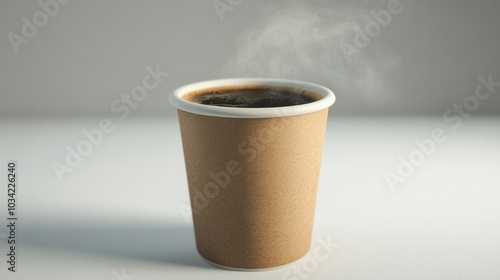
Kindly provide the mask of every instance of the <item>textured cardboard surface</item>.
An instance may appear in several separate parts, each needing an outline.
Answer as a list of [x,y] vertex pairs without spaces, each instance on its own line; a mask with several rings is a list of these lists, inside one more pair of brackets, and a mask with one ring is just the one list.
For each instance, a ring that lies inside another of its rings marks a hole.
[[200,254],[208,260],[225,266],[246,269],[265,268],[283,265],[295,261],[307,253],[310,246],[318,179],[328,108],[314,113],[296,116],[256,119],[224,118],[200,115],[178,110],[186,166],[197,247]]

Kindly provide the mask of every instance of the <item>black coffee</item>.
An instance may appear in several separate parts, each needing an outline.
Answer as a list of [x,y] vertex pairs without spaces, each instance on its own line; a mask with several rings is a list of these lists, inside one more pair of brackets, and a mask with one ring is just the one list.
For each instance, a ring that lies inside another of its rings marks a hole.
[[253,108],[278,107],[291,106],[309,103],[316,101],[322,98],[321,94],[293,88],[255,86],[257,87],[252,87],[236,88],[232,87],[211,89],[202,91],[194,92],[185,95],[184,99],[201,104],[208,105],[228,107]]

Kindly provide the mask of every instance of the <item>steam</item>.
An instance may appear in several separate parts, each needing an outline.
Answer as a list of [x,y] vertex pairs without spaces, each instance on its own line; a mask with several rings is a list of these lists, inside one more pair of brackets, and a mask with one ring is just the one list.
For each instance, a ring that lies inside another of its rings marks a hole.
[[259,24],[241,35],[237,40],[237,54],[223,68],[224,74],[241,77],[268,77],[306,80],[324,84],[343,94],[357,94],[374,103],[384,102],[389,95],[388,90],[384,82],[383,73],[395,67],[398,61],[396,56],[386,51],[382,51],[375,37],[371,39],[368,45],[351,53],[342,48],[342,42],[352,45],[357,31],[363,30],[368,22],[374,19],[368,10],[357,9],[351,6],[338,7],[334,9],[313,7],[302,2],[293,1],[293,6],[283,9],[268,7],[264,20]]

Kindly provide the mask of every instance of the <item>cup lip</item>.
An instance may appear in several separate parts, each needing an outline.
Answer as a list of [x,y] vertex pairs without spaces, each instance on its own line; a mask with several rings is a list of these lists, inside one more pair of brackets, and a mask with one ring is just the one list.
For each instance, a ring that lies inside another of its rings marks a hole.
[[[170,103],[179,110],[185,111],[196,114],[209,116],[231,118],[262,118],[283,117],[299,115],[315,112],[329,107],[335,102],[336,98],[333,92],[329,89],[318,84],[297,80],[270,78],[229,78],[225,79],[220,79],[201,81],[185,85],[175,89],[169,97]],[[215,106],[201,104],[189,101],[182,98],[185,94],[196,91],[213,88],[217,88],[229,86],[245,86],[247,85],[280,86],[297,88],[312,91],[323,96],[323,98],[309,103],[298,105],[279,107],[253,108],[242,108]]]

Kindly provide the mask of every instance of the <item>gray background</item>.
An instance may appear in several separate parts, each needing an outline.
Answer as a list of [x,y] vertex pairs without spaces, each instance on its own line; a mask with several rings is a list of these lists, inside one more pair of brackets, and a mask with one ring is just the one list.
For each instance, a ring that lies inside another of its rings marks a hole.
[[[311,257],[318,246],[318,239],[330,238],[340,246],[310,274],[308,279],[361,279],[500,280],[500,183],[498,172],[500,168],[500,86],[469,120],[443,121],[442,114],[474,93],[480,74],[500,81],[499,1],[405,1],[403,11],[349,64],[337,56],[339,40],[347,38],[327,28],[329,23],[366,24],[367,11],[386,8],[387,1],[266,1],[244,0],[220,20],[211,1],[94,1],[74,0],[64,6],[16,55],[7,37],[10,31],[20,35],[24,17],[30,18],[41,10],[38,1],[0,0],[0,183],[0,256],[0,279],[18,280],[32,279],[119,280],[115,274],[124,270],[135,279],[300,279],[287,273],[293,266],[264,272],[248,273],[217,269],[205,263],[196,251],[180,132],[174,109],[167,101],[168,94],[176,87],[194,81],[240,75],[225,68],[228,62],[262,46],[266,52],[250,53],[283,67],[283,71],[268,73],[262,68],[262,75],[296,78],[321,83],[333,89],[338,98],[327,125],[315,214]],[[18,162],[19,272],[14,275],[6,270],[7,239],[7,172],[5,165],[9,159]],[[112,102],[142,82],[146,66],[157,66],[171,74],[123,122],[109,109]],[[93,131],[94,139],[103,115],[108,115],[116,129],[90,144],[86,131]],[[81,159],[59,180],[53,163],[76,162],[70,150],[81,150]],[[305,28],[303,24],[317,23],[313,14],[319,11],[333,14],[322,27]],[[368,66],[376,70],[377,81],[360,86],[360,74]],[[405,180],[392,187],[386,178],[387,171],[400,174]],[[443,131],[447,142],[432,142],[435,130]],[[425,153],[410,171],[403,163]],[[350,11],[353,17],[336,18],[337,11]],[[303,267],[307,261],[306,257],[296,264]],[[378,88],[376,82],[384,83],[385,91]],[[314,58],[311,64],[300,58]],[[330,57],[334,63],[324,67]],[[279,28],[268,32],[277,22]]]
[[[211,1],[72,1],[60,7],[60,11],[26,44],[21,44],[16,55],[6,35],[10,32],[21,34],[22,16],[31,20],[34,13],[41,10],[38,1],[0,1],[0,116],[56,116],[111,115],[110,104],[123,93],[130,93],[131,88],[141,83],[146,66],[159,64],[162,70],[170,73],[169,77],[132,112],[137,115],[173,115],[174,110],[167,101],[167,95],[175,88],[188,82],[232,76],[220,70],[238,52],[237,37],[255,27],[269,16],[265,11],[270,4],[276,7],[292,5],[284,1],[244,1],[220,20]],[[493,74],[493,80],[500,80],[500,38],[498,34],[500,2],[493,0],[471,1],[415,1],[404,3],[404,10],[394,18],[366,48],[367,55],[381,49],[388,49],[398,60],[398,66],[381,75],[391,93],[388,99],[378,103],[366,98],[369,88],[360,89],[348,80],[340,87],[334,79],[310,79],[332,88],[339,99],[333,109],[336,114],[441,114],[473,93],[478,82],[476,76]],[[492,98],[480,104],[478,114],[500,114],[500,98]],[[369,10],[385,8],[387,1],[349,1],[355,9]],[[334,9],[348,1],[306,1],[310,6]],[[306,72],[302,78],[309,78]]]

